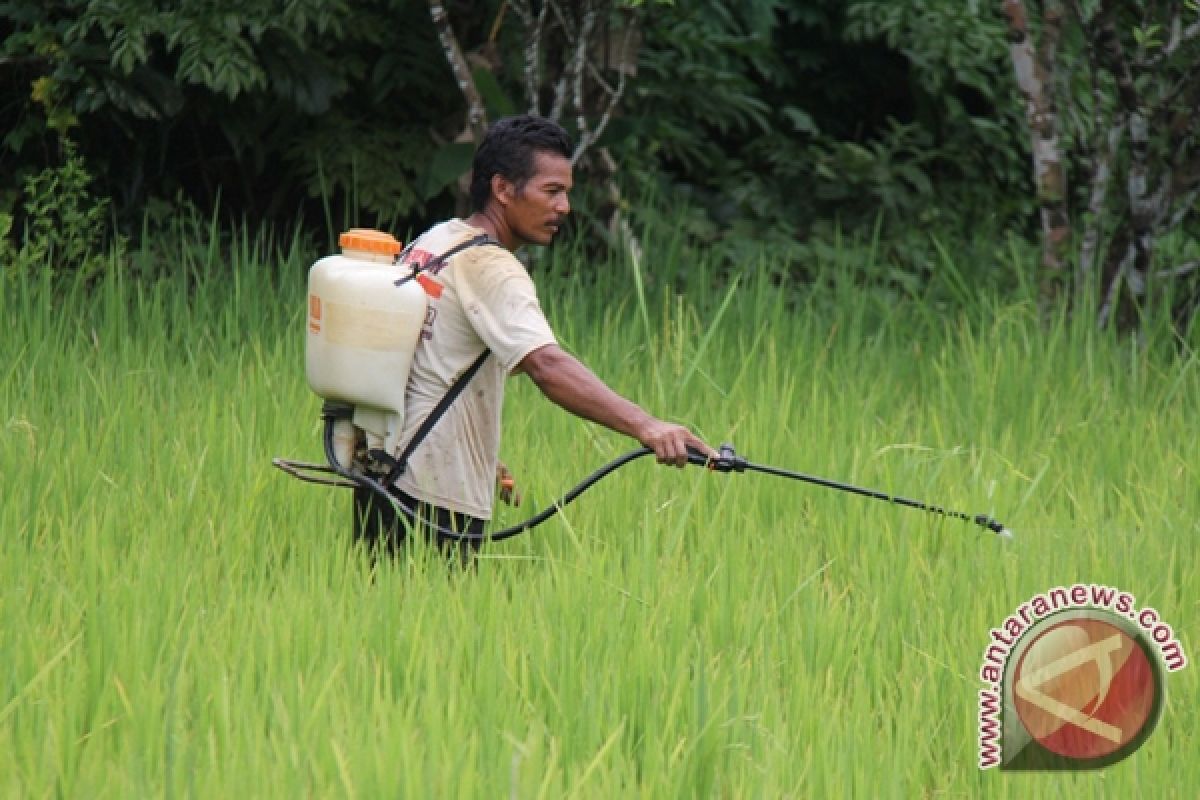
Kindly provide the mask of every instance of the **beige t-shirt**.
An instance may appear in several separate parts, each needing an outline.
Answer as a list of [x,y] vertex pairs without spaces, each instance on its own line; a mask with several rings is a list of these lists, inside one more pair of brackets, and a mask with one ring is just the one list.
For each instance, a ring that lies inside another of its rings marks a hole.
[[[406,471],[396,482],[397,487],[417,499],[478,518],[491,519],[500,441],[504,379],[529,352],[557,342],[539,305],[534,284],[522,264],[508,250],[494,244],[470,247],[451,257],[436,274],[423,273],[442,286],[440,297],[429,296],[425,323],[415,354],[406,390],[404,425],[400,440],[400,451],[456,380],[487,347],[492,353],[413,453]],[[418,238],[405,258],[406,263],[423,263],[484,232],[455,219],[437,225]]]

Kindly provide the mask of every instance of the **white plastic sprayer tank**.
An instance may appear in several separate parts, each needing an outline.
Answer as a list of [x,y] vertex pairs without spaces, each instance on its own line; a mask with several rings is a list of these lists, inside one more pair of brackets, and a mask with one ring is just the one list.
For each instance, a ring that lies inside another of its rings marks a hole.
[[[319,397],[354,405],[353,425],[364,430],[369,448],[381,448],[394,456],[403,420],[405,391],[412,360],[427,310],[426,293],[415,280],[395,283],[409,274],[393,263],[402,246],[391,234],[369,229],[350,229],[338,238],[342,253],[320,259],[310,268],[308,288],[308,328],[306,346],[306,368],[309,385]],[[354,431],[347,420],[335,428],[335,448],[341,465],[348,466],[353,452]]]

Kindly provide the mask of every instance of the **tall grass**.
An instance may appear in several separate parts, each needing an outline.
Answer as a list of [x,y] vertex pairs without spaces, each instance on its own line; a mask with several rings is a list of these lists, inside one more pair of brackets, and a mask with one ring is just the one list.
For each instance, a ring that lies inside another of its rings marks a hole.
[[[317,408],[303,378],[304,280],[312,254],[301,244],[241,233],[222,239],[166,248],[175,268],[154,283],[132,279],[128,261],[115,260],[100,284],[56,286],[46,277],[0,280],[0,311],[9,326],[0,344],[0,654],[0,795],[36,797],[255,796],[665,797],[1186,796],[1197,782],[1196,669],[1171,676],[1162,726],[1134,757],[1103,772],[1020,776],[976,771],[976,675],[988,632],[1035,592],[1080,580],[1120,586],[1159,611],[1195,655],[1200,527],[1200,364],[1164,340],[1138,343],[1098,332],[1084,319],[1039,319],[1030,298],[974,297],[957,279],[950,251],[927,295],[866,290],[852,278],[875,251],[845,243],[816,271],[818,291],[778,285],[752,263],[734,288],[666,240],[640,263],[591,263],[568,251],[537,267],[541,296],[562,343],[620,391],[750,458],[1000,518],[1018,533],[1011,545],[960,522],[780,479],[661,468],[644,461],[620,471],[533,534],[488,548],[475,573],[459,576],[422,551],[374,570],[350,545],[347,495],[294,482],[269,467],[271,455],[319,458]],[[526,508],[498,511],[497,525],[519,519],[634,443],[556,410],[524,378],[510,381],[502,454],[526,491]]]

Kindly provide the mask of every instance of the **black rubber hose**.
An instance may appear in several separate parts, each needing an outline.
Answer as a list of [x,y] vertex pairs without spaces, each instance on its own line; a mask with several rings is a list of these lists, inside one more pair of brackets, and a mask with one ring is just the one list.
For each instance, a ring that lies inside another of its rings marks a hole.
[[[721,445],[718,458],[712,459],[689,448],[688,463],[720,472],[739,472],[752,471],[787,478],[967,521],[992,531],[1003,538],[1012,539],[1012,533],[998,521],[986,515],[972,515],[869,489],[771,466],[752,463],[735,454],[731,445]],[[472,534],[451,530],[430,521],[420,523],[449,538],[467,541],[501,541],[528,531],[550,518],[603,478],[634,460],[654,453],[650,448],[641,447],[615,459],[589,475],[549,507],[521,523],[498,531]],[[341,476],[373,491],[415,521],[417,514],[392,495],[382,484],[368,476],[347,470],[338,463],[333,448],[333,416],[327,416],[324,440],[326,456],[332,468]]]
[[[436,524],[431,520],[420,521],[419,524],[447,537],[463,541],[501,541],[528,531],[549,519],[599,481],[621,467],[639,458],[654,453],[650,448],[642,447],[615,459],[589,475],[550,506],[520,523],[498,531],[473,534],[452,530]],[[333,417],[327,417],[324,438],[325,455],[330,465],[340,476],[374,492],[392,504],[394,509],[415,520],[419,519],[416,512],[393,495],[378,481],[364,474],[348,470],[339,463],[333,448]],[[689,454],[689,463],[707,463],[707,459],[697,454]]]

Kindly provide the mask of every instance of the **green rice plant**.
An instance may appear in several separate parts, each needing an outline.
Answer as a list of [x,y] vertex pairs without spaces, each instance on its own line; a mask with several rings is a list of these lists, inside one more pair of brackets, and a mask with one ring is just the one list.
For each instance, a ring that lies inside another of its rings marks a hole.
[[[174,259],[146,279],[117,257],[90,291],[38,275],[0,282],[0,312],[8,321],[0,377],[0,795],[17,797],[276,796],[649,797],[1182,796],[1195,781],[1197,670],[1171,674],[1161,726],[1133,757],[1104,771],[1017,776],[975,769],[977,674],[989,631],[1034,593],[1080,580],[1122,587],[1162,613],[1191,656],[1197,644],[1200,370],[1194,353],[1096,331],[1085,319],[1040,318],[1030,296],[969,295],[937,310],[919,296],[885,298],[835,274],[862,253],[830,251],[829,279],[812,288],[776,285],[759,269],[723,286],[708,261],[588,264],[552,250],[534,271],[547,313],[564,343],[621,392],[752,459],[998,517],[1018,533],[1012,544],[958,521],[771,477],[661,468],[644,459],[618,472],[530,535],[487,547],[472,573],[450,571],[423,546],[377,567],[349,544],[349,495],[292,481],[268,466],[274,454],[319,459],[319,404],[303,379],[305,272],[315,255],[303,241],[210,226],[203,237],[158,243]],[[572,480],[637,444],[563,413],[521,377],[510,381],[502,452],[528,497],[522,509],[497,509],[497,526],[551,503]]]

